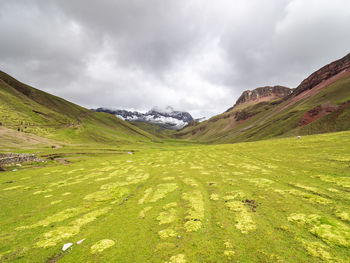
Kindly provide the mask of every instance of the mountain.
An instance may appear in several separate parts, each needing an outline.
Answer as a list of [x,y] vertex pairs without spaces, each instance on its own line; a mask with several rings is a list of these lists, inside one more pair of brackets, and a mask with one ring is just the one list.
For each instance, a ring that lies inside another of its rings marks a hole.
[[131,122],[140,122],[147,123],[156,124],[168,129],[179,129],[185,126],[193,120],[192,116],[187,112],[180,111],[176,111],[171,107],[169,106],[163,109],[156,107],[153,108],[149,111],[145,113],[141,113],[136,111],[118,110],[114,110],[106,108],[99,108],[94,111],[99,112],[104,112],[112,114],[124,120]]
[[206,121],[185,127],[174,135],[178,138],[190,139],[202,142],[223,143],[245,141],[251,141],[270,138],[329,132],[346,130],[350,130],[350,53],[348,55],[321,68],[313,73],[304,80],[293,90],[279,86],[258,88],[252,91],[245,91],[239,98],[233,107],[229,108],[226,112],[215,116]]
[[147,142],[153,140],[155,137],[144,131],[124,121],[109,114],[96,112],[87,109],[22,83],[4,72],[0,71],[0,128],[5,129],[20,130],[19,134],[30,134],[63,142],[84,143],[92,143],[90,142],[116,144],[134,142]]
[[[33,136],[19,136],[22,140],[30,140],[45,144],[50,142],[38,138],[42,138],[67,143],[78,143],[83,145],[87,143],[102,143],[113,145],[152,141],[159,137],[165,138],[172,136],[183,139],[209,143],[223,143],[258,140],[276,137],[281,137],[350,130],[350,53],[348,55],[321,68],[313,73],[305,79],[293,90],[283,86],[263,87],[243,92],[234,105],[225,112],[202,122],[193,119],[189,113],[177,111],[170,107],[164,109],[154,108],[146,113],[104,109],[90,110],[24,84],[0,70],[0,135],[4,138],[11,133],[11,138],[16,137],[16,132],[23,135],[28,134]],[[164,128],[177,129],[186,126],[178,131],[169,131]],[[138,123],[137,127],[129,123]],[[159,130],[155,125],[162,126]]]

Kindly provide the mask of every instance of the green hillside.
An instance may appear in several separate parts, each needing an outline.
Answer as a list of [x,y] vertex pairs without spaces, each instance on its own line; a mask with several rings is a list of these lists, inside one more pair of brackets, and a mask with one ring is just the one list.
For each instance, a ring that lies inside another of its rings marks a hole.
[[3,127],[11,128],[15,130],[19,129],[26,133],[32,134],[47,138],[70,143],[104,143],[115,144],[135,142],[148,142],[155,139],[155,137],[144,131],[132,125],[109,114],[94,112],[55,96],[31,87],[20,82],[5,73],[0,71],[0,121]]
[[160,124],[149,123],[143,122],[130,121],[129,123],[155,136],[163,139],[167,139],[171,137],[177,131],[172,129],[167,128]]
[[[311,134],[346,130],[350,130],[350,103],[350,74],[323,88],[312,96],[303,98],[303,94],[299,95],[301,98],[295,102],[295,97],[259,103],[247,106],[235,107],[229,111],[213,117],[206,121],[193,126],[186,127],[175,135],[178,138],[182,138],[206,142],[224,143],[228,142],[251,141],[276,137],[280,137]],[[331,108],[333,112],[326,112],[326,114],[318,119],[306,125],[301,125],[303,117],[307,112],[317,108],[326,111],[325,109]],[[305,94],[310,91],[304,91]]]

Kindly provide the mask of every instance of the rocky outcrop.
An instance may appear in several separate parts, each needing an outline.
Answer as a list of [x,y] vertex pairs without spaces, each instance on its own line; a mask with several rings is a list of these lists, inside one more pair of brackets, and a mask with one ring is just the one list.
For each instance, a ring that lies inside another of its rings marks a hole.
[[42,162],[42,160],[33,154],[14,154],[16,153],[2,154],[0,152],[0,165],[12,164],[26,162]]
[[252,103],[271,100],[285,97],[291,94],[293,90],[287,87],[281,86],[266,86],[264,87],[260,87],[253,90],[248,90],[243,92],[241,96],[239,97],[234,106],[234,107],[240,104],[247,103],[251,102]]
[[292,95],[292,96],[296,96],[301,93],[307,90],[311,89],[320,83],[338,74],[343,71],[348,70],[350,70],[350,53],[344,57],[329,64],[323,67],[312,74],[307,78],[301,82],[299,86],[295,89]]

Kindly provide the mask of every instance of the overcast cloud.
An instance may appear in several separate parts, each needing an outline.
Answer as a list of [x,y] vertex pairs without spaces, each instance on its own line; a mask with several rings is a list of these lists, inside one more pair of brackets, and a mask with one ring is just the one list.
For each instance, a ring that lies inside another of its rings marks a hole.
[[294,88],[305,78],[320,67],[350,52],[350,0],[344,0],[149,0],[30,0],[0,0],[0,69],[28,84],[89,108],[104,107],[145,111],[155,106],[164,107],[171,104],[176,109],[188,111],[195,117],[208,116],[222,112],[234,104],[242,91],[266,85],[283,85]]

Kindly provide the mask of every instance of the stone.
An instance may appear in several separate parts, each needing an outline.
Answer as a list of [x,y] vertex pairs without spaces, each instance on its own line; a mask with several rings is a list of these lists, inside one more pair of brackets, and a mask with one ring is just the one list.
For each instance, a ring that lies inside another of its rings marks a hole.
[[85,237],[84,239],[77,241],[76,244],[78,244],[78,245],[85,241]]
[[67,243],[63,245],[62,250],[63,251],[65,251],[73,245],[72,243]]

